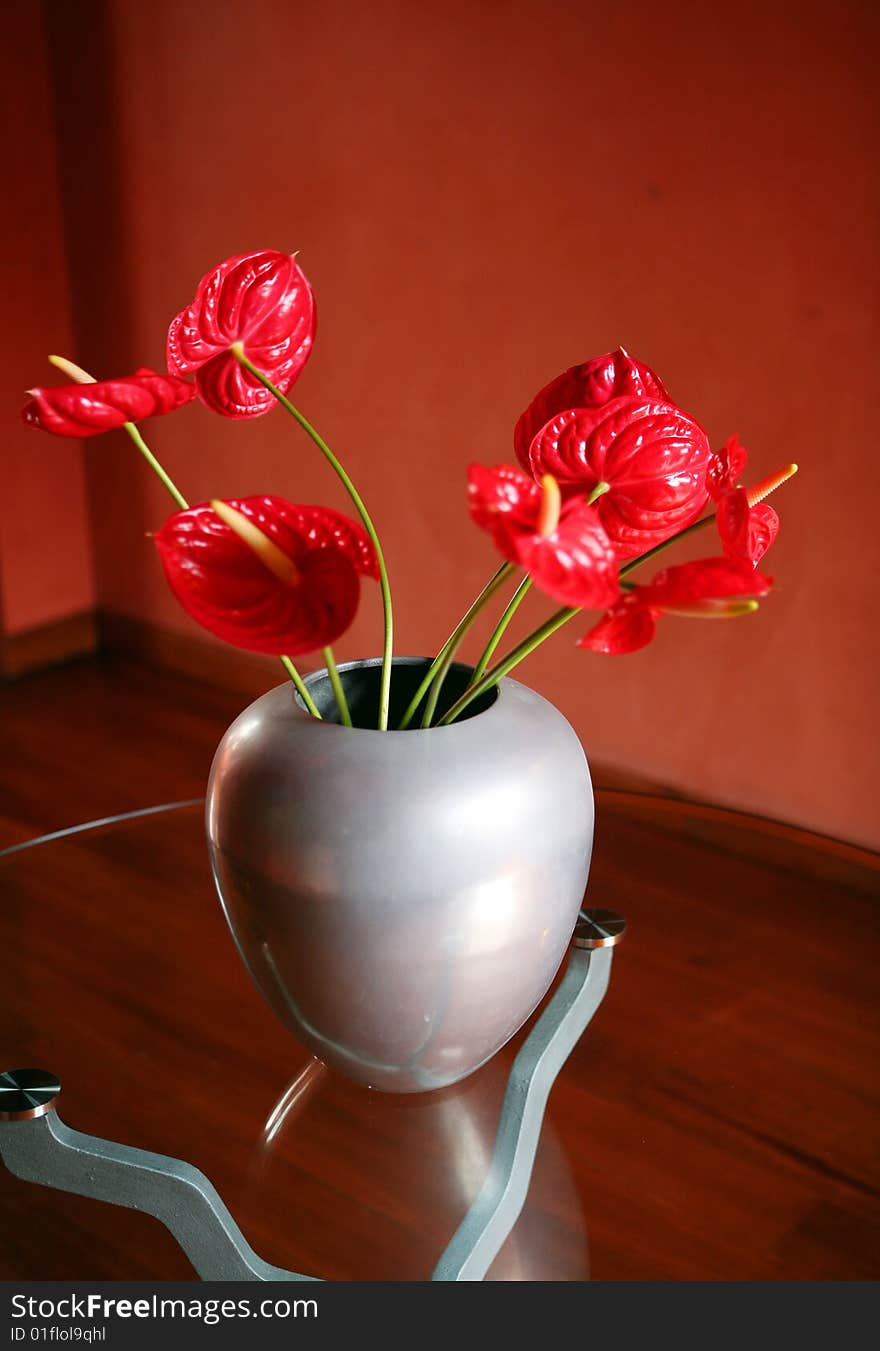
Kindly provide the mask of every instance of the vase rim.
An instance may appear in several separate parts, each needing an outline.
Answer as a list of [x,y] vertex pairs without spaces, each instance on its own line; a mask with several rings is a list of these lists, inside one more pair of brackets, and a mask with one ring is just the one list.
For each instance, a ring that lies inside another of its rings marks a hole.
[[[503,676],[494,689],[495,696],[487,707],[478,712],[446,726],[437,726],[426,728],[412,726],[401,731],[398,727],[390,727],[383,731],[375,727],[349,727],[330,719],[310,719],[326,727],[342,732],[386,737],[390,734],[409,737],[433,733],[460,734],[469,722],[479,721],[482,726],[489,715],[500,712],[505,699],[505,687],[516,683]],[[337,663],[337,669],[340,675],[352,670],[374,669],[382,667],[383,657],[376,656]],[[399,655],[392,658],[392,668],[424,665],[429,667],[435,658],[429,656]],[[302,677],[307,687],[320,680],[329,679],[328,667],[320,667]],[[298,711],[307,716],[308,712],[298,691],[293,690],[294,702]],[[470,671],[474,669],[470,663],[454,661],[448,670]]]

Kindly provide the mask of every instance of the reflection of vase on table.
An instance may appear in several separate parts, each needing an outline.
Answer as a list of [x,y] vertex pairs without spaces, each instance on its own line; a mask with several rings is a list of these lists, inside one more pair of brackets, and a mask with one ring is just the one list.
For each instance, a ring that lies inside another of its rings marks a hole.
[[[378,1192],[395,1196],[394,1215],[374,1218],[376,1242],[357,1246],[355,1262],[350,1244],[340,1250],[350,1256],[334,1259],[333,1276],[337,1279],[384,1280],[425,1279],[485,1180],[491,1161],[510,1054],[502,1052],[472,1077],[440,1093],[416,1095],[377,1095],[327,1072],[317,1060],[309,1060],[287,1086],[267,1115],[264,1131],[251,1156],[239,1204],[244,1218],[258,1215],[262,1228],[278,1236],[271,1255],[274,1260],[309,1268],[315,1210],[320,1211],[328,1189],[338,1186],[338,1162],[327,1149],[327,1123],[340,1117],[357,1119],[359,1133],[346,1168],[347,1213],[369,1209]],[[486,1276],[487,1280],[533,1280],[584,1281],[590,1278],[590,1258],[583,1202],[566,1149],[554,1125],[552,1104],[545,1117],[526,1205]],[[301,1177],[292,1199],[282,1179],[292,1165]],[[401,1227],[407,1232],[405,1243],[398,1238]]]

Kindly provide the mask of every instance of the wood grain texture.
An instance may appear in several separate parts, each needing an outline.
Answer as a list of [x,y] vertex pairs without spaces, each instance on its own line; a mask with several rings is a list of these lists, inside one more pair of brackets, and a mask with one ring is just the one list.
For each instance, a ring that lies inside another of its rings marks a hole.
[[[0,688],[0,848],[43,833],[105,815],[203,794],[213,752],[225,728],[248,701],[248,697],[213,684],[209,665],[203,681],[184,679],[160,668],[102,653],[99,657],[40,672]],[[279,682],[273,667],[261,685],[257,681],[249,698]]]
[[[590,902],[624,911],[631,931],[615,957],[610,993],[554,1088],[528,1207],[492,1271],[500,1279],[874,1279],[880,1276],[880,1178],[877,1062],[878,873],[872,856],[847,857],[847,876],[824,876],[829,842],[789,830],[765,858],[742,848],[743,838],[763,832],[744,817],[599,791]],[[240,964],[213,893],[197,807],[47,843],[0,859],[0,950],[15,958],[0,1010],[0,1062],[45,1065],[63,1078],[62,1116],[73,1127],[192,1160],[212,1178],[258,1251],[270,1261],[335,1279],[425,1279],[483,1177],[513,1045],[466,1083],[436,1095],[399,1099],[355,1087],[316,1065],[263,1005]],[[50,673],[18,686],[14,742],[0,772],[7,840],[92,815],[200,793],[210,746],[236,711],[234,698],[204,691],[185,710],[172,679],[90,663],[70,670],[64,736],[44,697],[61,673]],[[170,1237],[150,1218],[19,1182],[0,1169],[0,1279],[173,1279],[192,1274]],[[270,1141],[265,1128],[278,1102],[296,1079],[300,1095]]]

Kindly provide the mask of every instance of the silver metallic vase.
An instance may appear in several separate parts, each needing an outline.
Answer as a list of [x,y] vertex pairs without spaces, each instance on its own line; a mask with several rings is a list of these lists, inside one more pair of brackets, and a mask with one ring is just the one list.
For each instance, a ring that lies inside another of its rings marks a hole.
[[[340,666],[355,726],[341,727],[326,672],[307,677],[324,721],[308,716],[290,684],[275,688],[252,703],[227,730],[212,764],[207,801],[207,835],[215,881],[232,934],[251,976],[278,1016],[317,1057],[358,1081],[386,1091],[416,1092],[450,1085],[480,1067],[520,1027],[544,995],[565,954],[586,886],[593,837],[593,797],[586,757],[573,729],[551,704],[520,683],[506,679],[449,727],[385,732],[375,731],[381,663],[374,660]],[[427,667],[425,659],[401,658],[394,661],[391,726],[396,726]],[[470,668],[455,665],[448,676],[440,706],[449,706],[467,684]]]

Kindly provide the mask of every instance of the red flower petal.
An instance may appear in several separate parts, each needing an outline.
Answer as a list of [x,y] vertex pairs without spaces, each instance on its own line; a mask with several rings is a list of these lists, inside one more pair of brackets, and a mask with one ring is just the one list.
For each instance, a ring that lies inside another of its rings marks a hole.
[[473,463],[468,469],[468,504],[471,517],[478,526],[491,534],[497,548],[510,562],[519,563],[519,541],[536,531],[542,496],[540,487],[528,476],[515,468],[503,465],[490,468]]
[[710,496],[717,502],[727,492],[735,487],[745,468],[748,458],[748,454],[734,433],[720,450],[712,453],[707,471],[706,484]]
[[79,383],[33,389],[31,399],[22,410],[22,420],[28,425],[63,436],[79,438],[87,437],[156,415],[168,413],[188,403],[197,394],[194,384],[173,375],[162,374],[143,367],[130,376],[84,384]]
[[655,636],[656,626],[655,617],[650,607],[642,603],[635,594],[623,598],[578,642],[577,646],[608,655],[622,655],[632,653],[648,645]]
[[273,250],[259,250],[227,259],[201,279],[193,303],[175,317],[169,328],[167,343],[168,368],[176,374],[195,374],[199,395],[208,406],[222,415],[234,418],[258,416],[275,406],[274,397],[240,365],[229,349],[234,342],[242,342],[246,356],[284,393],[298,376],[310,353],[316,326],[314,298],[308,282],[293,257]]
[[[362,524],[326,507],[294,505],[278,498],[249,499],[273,505],[270,509],[291,528],[308,541],[311,547],[324,548],[337,548],[349,557],[359,574],[374,580],[379,580],[379,567],[374,547]],[[271,527],[261,521],[257,521],[267,534],[271,534]]]
[[527,569],[536,586],[564,604],[577,607],[603,607],[612,603],[618,593],[616,555],[595,510],[576,500],[564,505],[556,528],[546,536],[538,531],[543,496],[541,488],[525,474],[511,466],[469,466],[469,507],[473,520],[492,535],[497,548],[507,559]]
[[599,516],[621,559],[636,557],[697,519],[707,500],[705,476],[711,450],[705,432],[691,416],[674,405],[647,399],[619,398],[598,410],[566,409],[542,428],[531,443],[530,462],[535,478],[550,472],[565,490],[588,494],[601,480],[612,486],[597,501]]
[[705,601],[719,600],[733,597],[756,598],[767,595],[773,580],[764,576],[747,563],[735,561],[722,557],[714,557],[690,562],[660,570],[649,584],[638,587],[635,593],[640,601],[657,610],[673,609]]
[[[168,582],[186,612],[211,633],[240,648],[271,654],[295,656],[331,644],[348,628],[356,612],[359,595],[359,575],[365,563],[355,524],[324,508],[298,506],[272,496],[230,500],[229,505],[253,522],[295,564],[296,574],[292,583],[281,582],[206,502],[169,516],[155,538]],[[341,531],[340,519],[350,528]]]
[[747,490],[735,489],[722,495],[718,502],[716,520],[725,555],[730,559],[744,561],[756,566],[772,544],[778,534],[780,522],[776,512],[771,506],[762,503],[753,507],[749,506]]
[[521,539],[518,546],[520,563],[529,573],[535,585],[562,604],[578,608],[604,608],[613,603],[619,594],[615,551],[594,508],[588,508],[579,503],[571,503],[564,511],[557,528],[547,537],[534,533]]
[[748,564],[724,558],[709,558],[667,568],[657,573],[651,583],[639,587],[619,601],[577,645],[612,656],[636,651],[648,644],[654,636],[657,616],[667,611],[685,610],[722,615],[736,612],[730,601],[736,598],[753,599],[767,594],[773,583]]
[[514,433],[514,444],[517,456],[526,469],[531,469],[529,453],[533,439],[543,426],[558,414],[570,409],[599,409],[612,400],[623,396],[648,397],[669,402],[669,396],[658,376],[649,368],[619,348],[614,352],[608,353],[568,369],[541,390],[518,420]]

